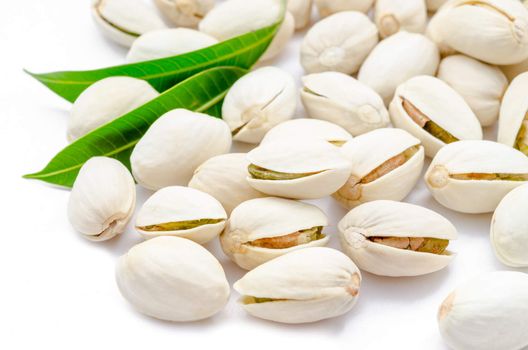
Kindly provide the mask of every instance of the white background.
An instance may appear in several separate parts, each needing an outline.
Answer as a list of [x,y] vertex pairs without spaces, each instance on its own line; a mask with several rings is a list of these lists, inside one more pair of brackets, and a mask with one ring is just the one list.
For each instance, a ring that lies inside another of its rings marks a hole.
[[[450,248],[459,254],[450,267],[431,275],[413,278],[382,278],[365,273],[359,302],[351,312],[342,317],[309,325],[289,326],[258,320],[246,315],[236,303],[236,291],[225,309],[210,320],[188,324],[172,324],[151,319],[134,311],[120,295],[114,280],[114,265],[117,258],[141,240],[131,227],[121,237],[105,243],[90,243],[71,229],[66,217],[67,192],[36,181],[22,180],[21,175],[39,170],[60,150],[67,145],[65,134],[70,105],[21,71],[23,67],[36,72],[71,69],[89,69],[123,63],[126,50],[105,39],[97,30],[90,16],[89,0],[4,1],[0,15],[0,218],[0,273],[0,349],[7,349],[105,349],[109,348],[148,349],[228,348],[233,349],[288,348],[321,349],[345,348],[350,349],[444,349],[436,324],[437,308],[445,296],[459,283],[476,273],[504,269],[494,257],[488,238],[490,215],[460,215],[439,206],[428,193],[422,181],[407,200],[436,210],[451,220],[458,228],[461,237]],[[304,33],[299,33],[276,63],[299,78],[302,73],[298,57],[300,39]],[[316,202],[330,216],[332,225],[325,231],[332,236],[331,246],[338,248],[335,225],[346,212],[328,198]],[[215,241],[207,246],[221,261],[232,284],[244,273],[226,258]],[[139,187],[139,206],[150,193]]]

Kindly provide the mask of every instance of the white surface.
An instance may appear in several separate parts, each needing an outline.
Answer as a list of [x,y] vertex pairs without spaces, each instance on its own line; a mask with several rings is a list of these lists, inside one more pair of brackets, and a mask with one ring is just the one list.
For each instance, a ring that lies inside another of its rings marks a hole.
[[[0,140],[1,220],[2,242],[0,250],[0,349],[108,349],[112,348],[151,349],[229,348],[234,349],[294,348],[311,349],[445,349],[437,330],[436,311],[441,301],[458,283],[479,272],[505,269],[494,257],[488,240],[490,215],[460,215],[438,206],[428,193],[422,181],[407,200],[438,211],[452,221],[458,228],[460,237],[450,249],[460,253],[451,266],[443,271],[423,277],[394,279],[377,277],[365,273],[360,298],[356,307],[344,317],[309,325],[291,326],[270,323],[247,316],[236,303],[237,296],[235,292],[225,310],[209,320],[190,324],[171,324],[144,317],[132,309],[118,292],[114,279],[115,260],[141,239],[131,228],[120,238],[101,244],[89,242],[71,229],[66,216],[67,191],[54,188],[37,181],[22,180],[21,175],[41,169],[66,143],[66,124],[70,105],[21,71],[24,67],[36,72],[69,69],[87,69],[124,63],[126,50],[104,39],[96,29],[90,17],[88,0],[7,1],[0,12]],[[298,37],[280,58],[279,65],[299,77],[302,73],[298,58]],[[346,213],[333,200],[316,201],[330,215],[332,226],[325,231],[334,236],[336,223]],[[218,242],[207,245],[224,264],[230,283],[244,274],[222,254]],[[139,188],[139,205],[150,194]],[[339,247],[335,235],[330,246]]]

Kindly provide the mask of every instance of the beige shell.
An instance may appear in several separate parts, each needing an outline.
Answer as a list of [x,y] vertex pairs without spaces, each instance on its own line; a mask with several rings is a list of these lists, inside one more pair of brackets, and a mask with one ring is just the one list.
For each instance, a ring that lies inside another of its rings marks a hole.
[[287,10],[291,13],[294,19],[295,23],[295,29],[298,30],[304,28],[310,24],[312,12],[313,4],[313,0],[288,0],[287,6]]
[[[448,84],[437,78],[429,76],[418,76],[408,80],[397,88],[394,98],[390,105],[389,110],[392,122],[395,127],[404,129],[422,141],[427,156],[432,157],[449,141],[426,131],[432,122],[458,140],[479,140],[483,138],[482,129],[478,119],[463,98],[452,88]],[[403,103],[410,103],[423,117],[418,117],[410,114]],[[425,121],[424,115],[429,121]]]
[[500,66],[500,68],[506,76],[507,77],[509,81],[511,81],[516,77],[522,73],[527,72],[528,72],[528,59],[516,64],[503,66]]
[[251,199],[265,197],[263,193],[257,191],[250,186],[246,180],[249,163],[246,153],[231,153],[213,157],[209,159],[197,168],[188,186],[209,194],[218,200],[225,209],[228,214],[241,203]]
[[[220,237],[223,252],[228,256],[239,266],[244,269],[250,270],[268,261],[296,250],[311,247],[324,246],[329,242],[329,237],[325,235],[315,240],[308,240],[304,237],[291,237],[296,234],[303,234],[299,231],[307,230],[317,227],[324,227],[329,224],[326,215],[316,206],[292,200],[272,197],[249,200],[239,205],[232,213],[224,231]],[[263,239],[273,239],[278,242],[270,242],[268,246],[260,246],[252,243]],[[279,240],[289,241],[285,244]]]
[[279,173],[300,175],[299,178],[288,180],[274,180],[254,178],[248,174],[247,180],[252,187],[261,192],[274,196],[297,199],[315,199],[327,196],[338,190],[347,180],[351,171],[351,164],[341,154],[338,148],[324,141],[312,140],[307,140],[303,142],[280,141],[263,144],[248,153],[248,161],[255,166]]
[[422,275],[435,272],[446,267],[453,259],[454,255],[449,251],[439,254],[397,248],[372,241],[371,237],[387,237],[432,238],[446,240],[453,240],[457,238],[457,232],[454,226],[446,219],[437,213],[425,208],[411,204],[393,201],[381,200],[364,204],[350,211],[338,224],[342,249],[357,264],[360,269],[378,275],[394,277]]
[[498,119],[501,101],[505,91],[508,86],[508,80],[498,67],[489,65],[464,55],[454,55],[445,58],[441,61],[437,77],[444,81],[460,94],[471,108],[481,123],[484,127],[493,125]]
[[[357,137],[350,141],[341,148],[342,154],[352,163],[352,172],[349,179],[333,196],[340,204],[349,209],[366,202],[380,199],[403,200],[414,187],[422,172],[424,161],[424,150],[419,140],[403,130],[386,128],[375,130]],[[403,153],[413,148],[413,153],[408,156]],[[368,176],[374,178],[366,180]]]
[[131,162],[133,174],[137,182],[146,188],[154,190],[173,185],[187,185],[197,167],[211,157],[228,152],[231,146],[231,135],[227,124],[223,121],[204,114],[192,112],[184,109],[176,109],[161,116],[148,130],[135,147],[131,156]]
[[315,0],[315,4],[321,17],[326,17],[335,13],[346,11],[357,11],[367,13],[373,5],[375,0]]
[[388,112],[381,98],[373,89],[350,76],[337,72],[325,72],[307,75],[303,77],[303,88],[301,92],[301,97],[307,113],[310,117],[329,121],[343,127],[354,136],[379,128],[386,127],[390,123]]
[[523,153],[502,144],[489,141],[460,141],[445,146],[437,153],[425,175],[426,184],[435,199],[441,204],[455,211],[466,213],[485,213],[494,211],[503,197],[513,189],[526,183],[522,178],[528,178],[528,158]]
[[382,41],[372,50],[359,71],[358,80],[375,90],[382,98],[387,106],[392,99],[395,91],[398,86],[407,80],[415,76],[422,75],[435,75],[440,59],[439,53],[435,44],[430,40],[421,34],[404,32],[399,32]]
[[433,12],[434,12],[441,8],[448,0],[426,0],[426,4],[428,11]]
[[154,0],[154,2],[162,14],[176,26],[191,27],[196,27],[201,20],[215,5],[215,0]]
[[137,108],[160,95],[147,81],[130,77],[124,77],[116,76],[102,79],[94,83],[81,93],[74,103],[72,107],[68,121],[67,134],[68,141],[72,142],[103,125]]
[[337,13],[318,22],[308,31],[303,40],[301,47],[301,63],[305,71],[309,73],[314,73],[328,71],[336,71],[348,74],[352,74],[358,71],[361,65],[367,56],[378,42],[378,31],[374,23],[363,13],[351,11]]
[[424,33],[425,31],[427,20],[427,10],[424,0],[377,0],[375,6],[375,22],[378,27],[381,37],[384,38],[394,34],[399,31],[402,30],[410,32]]
[[314,247],[295,251],[272,260],[252,270],[234,284],[234,288],[242,297],[239,302],[246,311],[253,316],[271,321],[294,324],[314,322],[342,315],[350,311],[355,304],[360,293],[361,274],[353,262],[344,254],[336,250],[323,247]]
[[[144,238],[149,239],[160,236],[175,236],[192,240],[200,244],[206,243],[217,237],[221,233],[225,226],[227,218],[227,214],[221,204],[214,198],[208,194],[192,188],[177,186],[170,186],[161,189],[155,193],[145,202],[137,215],[136,222],[136,229]],[[162,225],[178,224],[185,223],[189,226],[180,229],[176,228],[162,227]],[[197,223],[196,221],[206,221]]]
[[166,28],[166,26],[154,9],[148,6],[142,0],[93,0],[91,10],[93,18],[103,34],[110,39],[121,45],[129,47],[137,37],[149,31]]
[[135,209],[136,197],[135,183],[127,168],[115,159],[103,157],[94,157],[87,161],[80,170],[72,189],[68,204],[68,218],[72,226],[86,238],[95,241],[104,241],[110,239],[124,231]]
[[282,122],[290,119],[294,116],[297,104],[297,90],[295,82],[291,74],[279,68],[270,66],[257,69],[240,78],[231,88],[225,98],[222,108],[222,118],[228,125],[233,135],[233,140],[251,143],[259,143],[267,132],[272,128]]
[[132,247],[127,254],[120,257],[116,266],[116,280],[120,291],[124,298],[140,312],[144,314],[158,319],[175,322],[189,322],[209,318],[223,309],[228,301],[230,293],[230,287],[222,267],[216,258],[203,247],[189,240],[176,237],[158,237]]

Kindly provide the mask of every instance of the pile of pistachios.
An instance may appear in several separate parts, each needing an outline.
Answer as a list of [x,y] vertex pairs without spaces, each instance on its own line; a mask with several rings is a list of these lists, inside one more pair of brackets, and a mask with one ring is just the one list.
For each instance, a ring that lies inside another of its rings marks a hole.
[[[452,264],[455,256],[449,249],[450,241],[457,238],[457,229],[448,219],[430,209],[402,202],[423,177],[431,196],[440,204],[458,213],[494,213],[489,234],[497,258],[508,267],[528,267],[528,6],[517,0],[289,0],[280,29],[255,68],[236,82],[224,98],[221,119],[184,109],[171,110],[156,120],[133,149],[128,168],[115,158],[93,157],[83,165],[72,189],[67,212],[74,229],[92,241],[106,241],[124,232],[133,215],[135,231],[146,239],[120,258],[116,270],[117,285],[125,298],[141,313],[166,321],[185,322],[209,318],[224,308],[232,291],[219,261],[202,244],[218,239],[226,256],[248,273],[232,286],[240,295],[239,303],[251,316],[282,323],[309,323],[349,313],[359,297],[363,272],[392,278],[430,274]],[[130,48],[127,61],[138,62],[191,52],[275,23],[282,14],[283,0],[155,0],[151,8],[140,0],[96,0],[92,5],[93,19],[107,37]],[[442,302],[437,317],[442,337],[452,349],[514,350],[528,346],[528,274],[504,271],[469,279]],[[92,84],[75,100],[68,126],[68,140],[73,141],[160,95],[147,81],[129,77],[109,77]],[[290,72],[272,66],[296,30],[304,30],[299,63],[306,73],[299,87]],[[326,213],[306,201],[330,196],[349,211],[339,223],[329,223]],[[136,213],[136,183],[154,192]],[[326,230],[330,224],[337,224],[342,252],[325,247],[334,235]],[[254,144],[249,153],[230,153],[233,141]],[[498,125],[497,141],[483,140],[483,128]],[[307,118],[296,116],[298,98],[302,101]]]

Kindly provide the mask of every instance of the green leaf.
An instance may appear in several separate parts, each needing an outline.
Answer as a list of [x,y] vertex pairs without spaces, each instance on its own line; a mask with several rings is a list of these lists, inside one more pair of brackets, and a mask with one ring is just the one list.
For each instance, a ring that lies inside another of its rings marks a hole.
[[148,81],[157,91],[162,92],[189,77],[206,69],[219,66],[235,66],[248,69],[254,65],[270,44],[282,21],[271,26],[245,34],[209,47],[193,52],[166,58],[88,71],[69,71],[38,74],[25,71],[60,96],[72,102],[88,87],[95,82],[104,78],[112,76],[128,76],[142,79]]
[[36,179],[61,186],[72,187],[81,166],[93,156],[103,156],[112,157],[119,160],[130,168],[130,156],[134,147],[150,126],[158,117],[171,110],[179,108],[184,108],[195,111],[213,113],[214,116],[219,117],[220,105],[225,95],[234,82],[248,71],[238,67],[216,67],[197,74],[173,87],[165,92],[155,99],[99,128],[72,143],[56,155],[42,171],[24,176],[25,178]]

